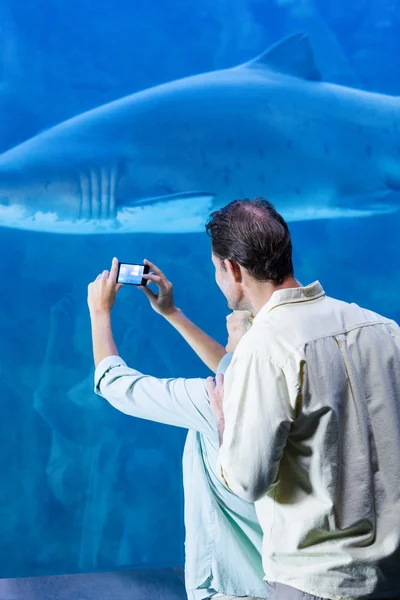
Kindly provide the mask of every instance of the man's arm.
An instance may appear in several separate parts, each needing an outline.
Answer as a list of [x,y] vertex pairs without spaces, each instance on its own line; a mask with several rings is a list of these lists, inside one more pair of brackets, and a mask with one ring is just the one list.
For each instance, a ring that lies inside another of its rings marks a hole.
[[234,357],[225,380],[223,407],[224,421],[223,443],[220,449],[218,470],[225,485],[240,497],[250,502],[255,502],[263,496],[278,482],[279,466],[288,435],[291,423],[289,397],[286,381],[283,371],[266,358],[250,351],[247,355],[243,352]]
[[173,288],[172,284],[158,267],[146,259],[145,262],[153,272],[144,276],[148,281],[156,284],[158,288],[158,293],[156,294],[147,286],[139,288],[144,292],[148,298],[153,310],[165,318],[177,331],[180,334],[208,368],[215,373],[221,360],[226,354],[225,348],[188,319],[180,309],[175,306],[173,292]]

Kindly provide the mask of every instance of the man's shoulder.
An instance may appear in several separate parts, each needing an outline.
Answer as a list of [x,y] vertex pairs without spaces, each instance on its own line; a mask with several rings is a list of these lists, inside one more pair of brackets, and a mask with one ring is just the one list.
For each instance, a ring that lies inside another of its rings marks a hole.
[[298,350],[318,339],[344,333],[368,325],[388,325],[398,327],[394,321],[371,310],[366,309],[355,303],[348,302],[328,296],[315,302],[297,304],[295,309],[292,305],[284,305],[264,315],[254,323],[250,330],[243,336],[235,352],[235,357],[250,357],[258,356],[277,365],[284,365],[290,356],[297,354]]
[[380,324],[378,323],[396,324],[392,319],[365,307],[354,302],[348,302],[327,296],[326,299],[329,304],[329,310],[334,309],[353,320],[355,326],[366,324]]

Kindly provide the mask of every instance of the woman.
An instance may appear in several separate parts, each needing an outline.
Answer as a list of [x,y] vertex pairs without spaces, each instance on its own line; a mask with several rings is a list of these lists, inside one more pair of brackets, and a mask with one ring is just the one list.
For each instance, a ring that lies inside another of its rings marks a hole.
[[[133,416],[189,429],[183,460],[183,473],[185,494],[186,558],[185,576],[188,599],[193,600],[247,598],[267,598],[267,590],[263,578],[261,555],[262,534],[253,505],[242,500],[225,488],[216,473],[217,458],[219,446],[218,431],[211,408],[204,379],[161,379],[145,375],[127,365],[119,355],[112,334],[110,314],[117,293],[122,286],[117,281],[118,260],[114,258],[110,272],[104,271],[88,288],[88,299],[92,328],[93,349],[96,368],[95,379],[95,390],[118,410]],[[172,285],[158,267],[146,260],[152,271],[146,278],[158,286],[158,294],[146,287],[140,288],[147,296],[153,309],[175,327],[208,367],[215,372],[221,372],[227,368],[231,354],[252,322],[249,313],[235,312],[227,318],[228,342],[225,349],[192,323],[175,305]]]

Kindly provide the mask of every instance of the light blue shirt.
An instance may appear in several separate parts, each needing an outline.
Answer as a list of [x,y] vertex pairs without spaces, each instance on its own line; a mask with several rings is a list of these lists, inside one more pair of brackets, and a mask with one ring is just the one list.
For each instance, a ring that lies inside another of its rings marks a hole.
[[[121,412],[140,418],[189,429],[183,456],[183,476],[185,495],[185,525],[186,531],[185,552],[186,556],[185,571],[186,588],[189,600],[204,600],[217,593],[236,596],[267,598],[267,587],[264,581],[261,555],[262,541],[262,531],[256,516],[254,505],[236,496],[224,486],[217,474],[216,469],[219,446],[218,430],[210,405],[204,379],[160,379],[145,375],[131,368],[118,356],[110,356],[101,362],[95,371],[95,391]],[[227,354],[220,363],[219,372],[225,371],[232,356]]]

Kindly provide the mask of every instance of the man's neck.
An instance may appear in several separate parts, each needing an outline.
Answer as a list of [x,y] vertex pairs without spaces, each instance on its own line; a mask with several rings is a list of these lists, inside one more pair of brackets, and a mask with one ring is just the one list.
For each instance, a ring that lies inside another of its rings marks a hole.
[[261,309],[271,298],[274,292],[284,289],[289,289],[301,287],[301,285],[293,276],[289,276],[280,284],[275,284],[270,282],[262,283],[254,283],[248,291],[248,297],[254,314],[257,314]]

